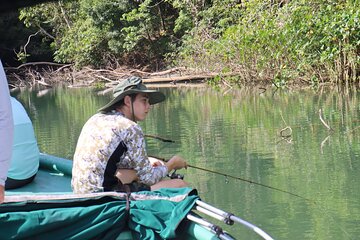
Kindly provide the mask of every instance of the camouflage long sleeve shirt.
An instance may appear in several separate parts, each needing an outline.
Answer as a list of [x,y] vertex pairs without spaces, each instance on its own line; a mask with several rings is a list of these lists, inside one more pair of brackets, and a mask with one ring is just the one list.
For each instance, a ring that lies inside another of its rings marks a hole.
[[137,173],[140,182],[150,186],[158,182],[167,175],[168,171],[166,166],[153,167],[149,161],[147,154],[143,132],[140,126],[136,123],[126,118],[122,113],[116,112],[105,113],[98,113],[93,116],[85,123],[78,140],[73,160],[72,181],[72,188],[75,193],[86,193],[103,191],[104,173],[109,159],[120,143],[124,143],[128,150],[121,156],[118,164],[118,168],[134,169]]

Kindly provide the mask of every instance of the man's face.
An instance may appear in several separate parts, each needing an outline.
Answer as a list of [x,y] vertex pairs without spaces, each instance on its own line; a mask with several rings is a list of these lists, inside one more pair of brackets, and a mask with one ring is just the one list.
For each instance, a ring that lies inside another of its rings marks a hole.
[[134,114],[136,122],[137,121],[141,121],[145,119],[146,117],[146,116],[150,110],[151,106],[149,102],[149,98],[147,94],[145,93],[140,93],[138,94],[137,94],[135,99],[133,103]]

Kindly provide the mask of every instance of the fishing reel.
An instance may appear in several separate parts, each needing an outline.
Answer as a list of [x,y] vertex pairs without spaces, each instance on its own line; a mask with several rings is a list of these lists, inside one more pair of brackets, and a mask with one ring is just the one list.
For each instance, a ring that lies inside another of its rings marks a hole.
[[183,180],[184,179],[184,175],[183,174],[179,174],[175,172],[177,171],[175,169],[172,173],[167,175],[170,179],[182,179]]

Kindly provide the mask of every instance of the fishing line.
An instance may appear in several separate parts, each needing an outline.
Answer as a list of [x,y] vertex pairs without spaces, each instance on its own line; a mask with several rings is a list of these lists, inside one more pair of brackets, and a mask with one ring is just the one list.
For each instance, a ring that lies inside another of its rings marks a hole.
[[[310,203],[312,204],[325,214],[336,223],[337,222],[335,218],[335,217],[328,213],[328,212],[324,207],[320,205],[315,201],[297,194],[288,191],[275,187],[274,187],[260,183],[247,179],[227,174],[212,170],[199,167],[193,165],[187,164],[187,168],[188,167],[208,172],[224,176],[226,179],[230,178],[250,183],[256,185],[264,187],[284,193],[288,194],[301,199],[305,200]],[[346,231],[344,227],[339,224],[335,224],[348,238],[349,239],[353,240],[352,236]],[[165,162],[166,162],[169,161],[164,158],[157,157],[155,156],[151,156],[153,157],[161,160]]]
[[[220,175],[224,176],[227,180],[227,178],[231,178],[239,180],[250,183],[251,184],[257,185],[271,189],[281,192],[286,193],[293,196],[306,200],[310,202],[314,202],[312,200],[299,195],[285,190],[274,187],[260,183],[247,179],[227,174],[212,170],[207,169],[200,167],[195,166],[193,165],[187,164],[187,168],[188,167],[204,171]],[[159,159],[165,162],[169,161],[164,158],[159,157],[155,156],[150,156]]]
[[[315,206],[324,213],[335,222],[336,222],[335,217],[328,213],[324,207],[320,205],[315,201],[304,197],[294,193],[281,189],[267,185],[261,183],[255,182],[251,180],[242,178],[219,172],[199,167],[187,164],[189,165],[186,166],[193,168],[212,173],[224,176],[227,178],[231,178],[239,180],[246,182],[264,187],[271,189],[294,196],[307,201]],[[340,224],[336,224],[340,230],[346,234],[348,238],[354,240],[351,236]]]
[[189,165],[186,166],[193,168],[212,173],[224,176],[227,178],[231,178],[239,180],[264,187],[278,191],[289,194],[296,197],[312,202],[312,200],[299,195],[285,190],[274,187],[260,183],[247,179],[242,178],[240,177],[234,176],[227,174],[211,170],[195,166],[187,164]]

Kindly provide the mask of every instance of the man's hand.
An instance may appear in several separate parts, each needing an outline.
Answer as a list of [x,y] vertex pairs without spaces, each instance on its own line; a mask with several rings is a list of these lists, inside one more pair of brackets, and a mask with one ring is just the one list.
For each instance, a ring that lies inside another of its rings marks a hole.
[[182,157],[178,156],[174,156],[167,162],[166,163],[167,168],[168,166],[168,170],[169,172],[175,169],[175,170],[185,168],[185,169],[187,168],[187,164],[185,160]]
[[156,158],[152,157],[148,157],[149,160],[152,166],[155,167],[164,165],[166,164],[162,161]]

